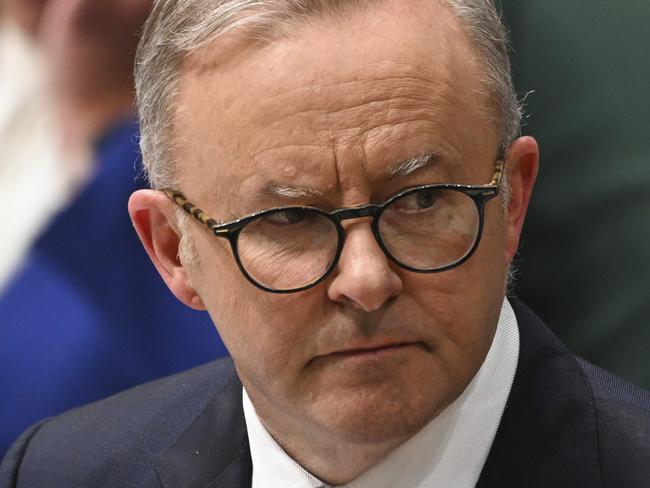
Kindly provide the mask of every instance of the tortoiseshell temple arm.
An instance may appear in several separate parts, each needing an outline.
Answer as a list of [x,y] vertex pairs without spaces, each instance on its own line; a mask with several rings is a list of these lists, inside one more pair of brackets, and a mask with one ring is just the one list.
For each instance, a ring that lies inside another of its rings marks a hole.
[[491,182],[486,186],[496,186],[498,189],[504,172],[505,164],[504,160],[499,160],[495,162],[495,167],[493,176]]
[[214,219],[208,216],[205,212],[188,201],[182,193],[171,190],[163,190],[164,193],[176,204],[197,220],[214,232],[216,226],[218,226],[218,222]]

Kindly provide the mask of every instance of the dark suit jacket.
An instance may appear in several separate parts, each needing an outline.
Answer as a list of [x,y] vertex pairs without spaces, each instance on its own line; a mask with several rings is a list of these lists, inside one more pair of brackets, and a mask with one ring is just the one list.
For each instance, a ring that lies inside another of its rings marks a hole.
[[[252,469],[245,423],[241,403],[241,386],[230,359],[223,359],[181,374],[153,382],[38,424],[25,433],[10,450],[0,469],[0,487],[161,487],[172,488],[195,487],[250,487]],[[650,394],[631,385],[575,357],[549,331],[533,313],[517,300],[512,299],[520,329],[521,350],[517,373],[502,421],[479,482],[478,487],[648,487],[650,478]]]

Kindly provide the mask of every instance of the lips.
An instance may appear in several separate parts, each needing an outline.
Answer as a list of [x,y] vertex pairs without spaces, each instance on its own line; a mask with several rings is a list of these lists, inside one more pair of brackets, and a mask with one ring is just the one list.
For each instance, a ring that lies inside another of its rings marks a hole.
[[327,357],[337,357],[341,358],[350,357],[366,357],[379,356],[383,354],[388,354],[412,347],[417,346],[423,347],[422,343],[414,342],[391,342],[377,345],[362,345],[334,351],[325,355]]

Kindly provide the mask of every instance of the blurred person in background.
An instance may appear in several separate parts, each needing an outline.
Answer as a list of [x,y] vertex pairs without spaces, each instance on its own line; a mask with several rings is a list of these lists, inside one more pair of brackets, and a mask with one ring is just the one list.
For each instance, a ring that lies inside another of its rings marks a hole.
[[0,402],[0,457],[19,432],[37,420],[154,378],[186,369],[226,353],[207,315],[184,308],[169,294],[149,264],[130,223],[126,207],[127,197],[142,185],[133,102],[132,64],[140,27],[150,9],[151,0],[0,0],[0,186],[5,204],[1,206],[0,273],[0,388],[6,401]]
[[0,291],[5,286],[23,258],[33,240],[52,215],[64,205],[74,190],[88,175],[90,159],[87,144],[80,138],[64,142],[63,120],[56,116],[57,109],[44,49],[38,42],[40,19],[45,6],[43,2],[1,0],[0,7],[0,190],[7,202],[23,201],[29,196],[29,203],[18,213],[12,205],[0,206],[0,215],[4,236],[0,241]]
[[578,354],[643,386],[650,389],[650,328],[648,322],[650,315],[650,130],[650,29],[646,26],[650,15],[650,2],[583,0],[559,3],[542,0],[506,0],[502,2],[515,47],[513,62],[515,83],[522,91],[533,90],[526,100],[528,118],[523,131],[535,135],[543,149],[544,169],[541,173],[522,240],[516,291]]

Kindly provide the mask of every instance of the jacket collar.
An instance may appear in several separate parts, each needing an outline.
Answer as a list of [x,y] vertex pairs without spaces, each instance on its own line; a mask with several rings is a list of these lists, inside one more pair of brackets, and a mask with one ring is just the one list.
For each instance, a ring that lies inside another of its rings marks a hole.
[[242,387],[233,368],[225,385],[216,392],[213,398],[189,426],[182,435],[160,458],[155,469],[164,488],[214,488],[226,486],[230,488],[247,488],[251,487],[252,467],[247,432],[242,407]]
[[596,418],[593,394],[590,384],[576,357],[548,330],[538,317],[517,298],[510,298],[520,329],[520,359],[508,402],[493,444],[477,486],[481,488],[496,486],[581,486],[602,487],[596,429]]

